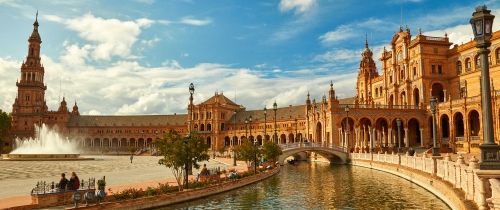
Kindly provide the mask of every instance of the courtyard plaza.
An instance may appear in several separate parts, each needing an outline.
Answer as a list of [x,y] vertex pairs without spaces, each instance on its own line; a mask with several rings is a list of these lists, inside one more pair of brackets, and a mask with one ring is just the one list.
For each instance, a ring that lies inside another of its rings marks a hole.
[[[111,188],[114,193],[129,188],[140,188],[155,187],[160,183],[168,183],[170,185],[177,185],[170,169],[158,164],[159,156],[134,156],[133,163],[130,163],[130,156],[84,156],[93,158],[96,160],[80,161],[0,161],[0,195],[0,209],[16,206],[30,204],[31,200],[30,193],[37,181],[58,182],[60,178],[61,173],[65,173],[68,178],[73,170],[78,175],[80,179],[87,180],[92,177],[97,179],[106,176],[106,189]],[[209,169],[218,167],[222,170],[228,170],[234,168],[239,171],[246,170],[246,163],[238,161],[236,166],[232,166],[232,159],[228,158],[211,159],[200,164],[206,164]],[[197,174],[201,170],[201,166],[199,170],[193,169],[193,175],[189,179],[195,179]]]

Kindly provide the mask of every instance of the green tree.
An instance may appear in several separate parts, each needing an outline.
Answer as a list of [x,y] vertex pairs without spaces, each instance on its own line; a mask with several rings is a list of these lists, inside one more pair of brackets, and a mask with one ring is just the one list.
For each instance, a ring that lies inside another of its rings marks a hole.
[[170,131],[163,139],[161,139],[155,143],[158,149],[159,155],[163,156],[158,163],[165,166],[171,170],[176,180],[180,192],[184,189],[183,183],[188,184],[187,175],[187,166],[190,165],[197,169],[201,168],[199,162],[209,160],[208,150],[210,145],[205,144],[203,140],[197,136],[183,137],[174,131]]
[[12,119],[10,114],[5,112],[0,109],[0,154],[3,150],[4,142],[6,141],[8,133],[11,127],[11,121]]
[[264,157],[268,160],[276,161],[278,157],[282,154],[282,149],[275,143],[271,141],[266,141],[263,145],[262,149],[262,153]]
[[260,149],[250,141],[246,140],[241,142],[243,143],[234,149],[237,155],[237,159],[240,160],[245,161],[248,167],[250,167],[252,162],[253,164],[257,160],[258,160],[261,154]]

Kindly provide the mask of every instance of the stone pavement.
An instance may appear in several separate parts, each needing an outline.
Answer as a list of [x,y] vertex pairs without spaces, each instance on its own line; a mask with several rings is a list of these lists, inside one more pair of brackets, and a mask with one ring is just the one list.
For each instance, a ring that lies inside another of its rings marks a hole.
[[[137,188],[146,188],[149,186],[157,186],[159,182],[176,185],[175,180],[169,169],[157,164],[160,157],[148,156],[135,156],[132,165],[128,156],[90,156],[96,159],[89,161],[60,161],[56,162],[50,161],[0,161],[0,189],[0,209],[15,206],[29,204],[31,201],[29,194],[37,181],[58,181],[61,173],[65,172],[68,177],[71,172],[76,172],[80,179],[87,179],[91,177],[99,178],[106,175],[107,188],[110,188],[115,192],[132,187]],[[221,170],[235,168],[232,165],[232,160],[227,158],[219,158],[215,159],[211,159],[206,163],[208,168],[220,167]],[[247,170],[244,162],[238,162],[237,171]],[[192,173],[196,175],[198,171]]]

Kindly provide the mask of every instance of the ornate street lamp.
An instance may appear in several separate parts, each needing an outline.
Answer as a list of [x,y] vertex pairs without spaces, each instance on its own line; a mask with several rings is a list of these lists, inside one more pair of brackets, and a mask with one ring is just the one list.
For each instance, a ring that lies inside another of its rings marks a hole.
[[277,126],[276,122],[277,114],[277,105],[276,100],[273,105],[274,117],[274,140],[276,144],[278,144],[277,135]]
[[190,101],[189,106],[190,106],[189,108],[191,112],[191,117],[190,115],[191,120],[189,122],[189,129],[188,134],[190,137],[192,130],[192,121],[194,120],[193,113],[193,95],[195,90],[194,85],[193,83],[190,83],[189,88],[190,97],[189,99]]
[[266,140],[267,134],[267,129],[266,131],[267,123],[267,109],[268,108],[264,107],[264,117],[265,121],[264,126],[264,141]]
[[436,141],[437,136],[436,119],[436,113],[437,99],[436,97],[432,97],[430,100],[430,108],[432,115],[432,124],[433,142],[432,155],[435,156],[440,156],[439,148],[437,146],[437,139]]
[[486,6],[478,6],[473,14],[470,20],[476,42],[476,46],[479,50],[478,52],[481,56],[481,84],[482,108],[483,130],[483,144],[479,145],[481,152],[480,164],[480,169],[500,169],[500,158],[499,154],[500,146],[494,142],[493,123],[492,116],[490,83],[488,55],[490,51],[488,48],[491,44],[492,28],[494,17],[487,8]]
[[397,118],[396,121],[398,132],[397,130],[398,136],[398,153],[402,152],[401,151],[401,130],[402,120],[399,118]]
[[346,141],[345,146],[348,152],[350,152],[349,143],[349,134],[350,130],[349,119],[348,112],[349,114],[350,109],[348,105],[347,104],[345,108],[346,116],[346,134],[347,138]]

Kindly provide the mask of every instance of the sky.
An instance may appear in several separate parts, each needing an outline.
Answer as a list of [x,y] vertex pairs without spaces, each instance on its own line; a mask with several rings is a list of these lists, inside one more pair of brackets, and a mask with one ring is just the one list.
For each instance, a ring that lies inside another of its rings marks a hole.
[[[408,26],[413,34],[417,34],[420,29],[424,35],[443,36],[446,32],[452,42],[459,44],[471,41],[472,31],[468,23],[475,6],[486,4],[495,16],[500,17],[500,0],[478,1],[393,0],[379,1],[349,0],[264,0],[260,1],[236,0],[108,0],[104,1],[92,0],[85,1],[75,0],[0,0],[0,105],[0,109],[10,112],[17,92],[16,82],[20,75],[20,67],[27,54],[27,40],[33,29],[35,15],[38,9],[39,30],[42,40],[42,62],[45,68],[46,98],[49,109],[56,111],[63,96],[71,107],[77,101],[81,114],[100,115],[126,115],[186,113],[189,94],[188,87],[191,82],[195,85],[194,101],[199,104],[218,92],[249,109],[263,109],[265,105],[270,108],[275,100],[280,107],[303,104],[308,92],[318,100],[327,93],[331,80],[339,98],[354,96],[359,62],[366,37],[377,61],[384,46],[389,47],[390,41],[400,26]],[[500,30],[500,20],[495,21],[494,30]]]

